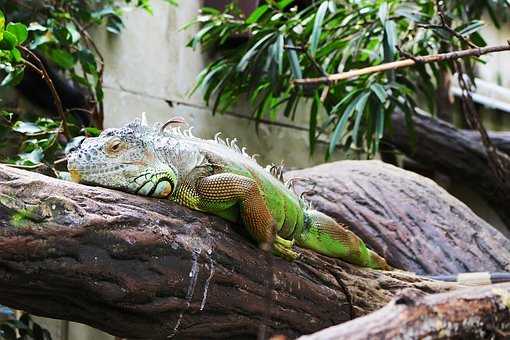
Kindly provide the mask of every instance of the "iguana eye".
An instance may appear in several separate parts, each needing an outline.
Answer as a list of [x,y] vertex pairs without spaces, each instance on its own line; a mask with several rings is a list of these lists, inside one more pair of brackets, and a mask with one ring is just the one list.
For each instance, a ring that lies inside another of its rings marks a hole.
[[116,137],[107,142],[106,146],[106,150],[107,154],[111,154],[109,155],[115,154],[124,149],[125,143],[121,140],[118,138]]

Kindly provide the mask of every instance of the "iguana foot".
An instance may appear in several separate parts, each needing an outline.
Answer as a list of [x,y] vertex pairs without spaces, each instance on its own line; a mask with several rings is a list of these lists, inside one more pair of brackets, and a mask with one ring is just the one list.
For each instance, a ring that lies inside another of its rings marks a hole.
[[294,240],[287,240],[277,235],[274,240],[273,245],[273,253],[278,256],[284,258],[289,261],[293,261],[299,258],[300,254],[292,250],[294,244]]

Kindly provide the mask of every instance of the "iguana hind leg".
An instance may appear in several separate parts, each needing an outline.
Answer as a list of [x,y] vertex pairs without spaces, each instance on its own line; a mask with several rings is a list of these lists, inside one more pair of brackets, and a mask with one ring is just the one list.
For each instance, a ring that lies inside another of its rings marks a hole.
[[276,227],[274,219],[269,210],[266,202],[255,180],[248,177],[235,174],[224,173],[208,176],[201,179],[198,183],[196,189],[199,199],[198,209],[218,214],[218,211],[228,209],[237,204],[239,205],[239,213],[243,223],[252,237],[261,245],[272,245],[275,240],[276,234]]
[[366,247],[365,243],[355,234],[338,223],[330,217],[316,210],[306,210],[305,215],[304,228],[300,235],[296,235],[296,243],[301,246],[308,248],[325,255],[339,258],[351,263],[361,266],[379,269],[389,270],[391,268],[381,256]]

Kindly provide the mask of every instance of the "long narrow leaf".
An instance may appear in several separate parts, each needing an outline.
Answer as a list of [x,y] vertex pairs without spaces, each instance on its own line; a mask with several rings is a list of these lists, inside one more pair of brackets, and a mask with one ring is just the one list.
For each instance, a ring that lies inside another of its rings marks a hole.
[[357,101],[355,109],[356,113],[355,123],[353,128],[352,135],[352,139],[355,145],[359,144],[358,143],[358,137],[360,126],[361,120],[365,111],[365,107],[367,103],[367,101],[370,95],[370,92],[367,92],[360,96],[361,98]]
[[331,137],[329,147],[329,155],[333,154],[335,148],[338,142],[342,136],[345,128],[349,119],[352,115],[357,105],[358,101],[362,98],[364,94],[362,93],[351,102],[343,113]]
[[310,52],[312,56],[316,56],[315,55],[318,45],[322,31],[322,25],[326,14],[328,9],[328,1],[324,1],[320,6],[315,17],[312,33],[310,37]]
[[310,150],[310,154],[313,154],[315,148],[316,138],[315,134],[317,127],[317,119],[318,111],[320,103],[320,99],[319,95],[316,90],[311,108],[309,123],[309,136]]
[[297,52],[293,49],[294,45],[291,39],[289,38],[287,39],[287,43],[290,47],[287,51],[288,56],[291,67],[292,73],[295,79],[302,79],[302,73]]
[[244,72],[249,63],[252,57],[256,54],[257,50],[261,45],[274,36],[274,32],[265,36],[256,42],[246,53],[241,59],[238,64],[236,68],[238,72]]

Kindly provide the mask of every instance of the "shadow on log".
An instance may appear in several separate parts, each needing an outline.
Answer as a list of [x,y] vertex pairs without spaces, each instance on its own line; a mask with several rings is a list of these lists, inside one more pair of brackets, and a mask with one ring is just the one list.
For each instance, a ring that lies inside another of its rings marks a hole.
[[[477,131],[456,129],[453,125],[437,119],[419,114],[414,115],[413,120],[417,143],[414,149],[409,143],[409,137],[404,114],[400,112],[395,112],[392,116],[392,133],[384,137],[388,142],[403,152],[409,157],[425,165],[430,166],[448,175],[453,179],[465,183],[484,197],[495,209],[508,228],[510,227],[510,179],[504,184],[500,183],[493,173],[488,165],[488,158]],[[490,136],[495,146],[501,151],[510,155],[510,132],[491,132]]]
[[[188,209],[163,200],[151,199],[106,189],[83,186],[0,165],[0,303],[39,315],[82,322],[121,337],[161,339],[174,336],[178,338],[254,338],[266,317],[267,271],[266,256],[233,226],[219,218]],[[301,249],[303,259],[291,263],[276,257],[272,262],[273,286],[268,334],[284,334],[291,337],[310,333],[351,319],[351,309],[344,285],[350,293],[355,316],[365,315],[385,305],[403,288],[419,293],[438,293],[457,288],[457,284],[434,282],[403,271],[383,272],[357,267]],[[487,252],[478,254],[485,261],[495,261],[492,246],[499,242],[500,249],[508,249],[497,232],[479,232],[480,243],[488,247]],[[350,209],[366,211],[367,204],[359,197]],[[464,206],[455,201],[457,214],[469,213]],[[345,201],[343,194],[331,198],[332,203]],[[403,223],[387,224],[397,231]],[[428,214],[443,214],[442,210],[428,210]],[[373,210],[384,209],[379,202],[373,206]],[[400,190],[405,191],[408,183],[402,181]],[[419,185],[427,187],[431,184],[426,181]],[[341,162],[331,168],[336,172]],[[381,166],[375,161],[373,170]],[[479,225],[482,229],[491,226]]]

